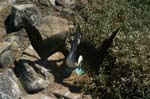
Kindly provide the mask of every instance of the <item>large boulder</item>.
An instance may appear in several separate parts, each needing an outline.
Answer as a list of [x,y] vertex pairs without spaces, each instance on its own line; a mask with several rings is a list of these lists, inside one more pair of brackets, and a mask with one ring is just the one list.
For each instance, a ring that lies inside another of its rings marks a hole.
[[61,52],[57,52],[53,54],[49,57],[48,56],[48,60],[52,61],[53,62],[59,67],[63,65],[65,63],[63,61],[65,58],[64,54]]
[[18,76],[26,91],[30,93],[34,93],[39,91],[47,87],[49,83],[54,81],[54,78],[52,74],[50,73],[49,72],[46,68],[42,67],[42,64],[39,64],[39,63],[35,61],[38,60],[38,57],[34,50],[31,47],[27,48],[21,58],[18,60],[17,65],[15,68],[16,75]]
[[13,71],[9,69],[5,70],[4,71],[0,73],[0,99],[19,99],[20,95],[21,95],[21,91],[18,85],[18,80],[15,75]]
[[38,24],[40,22],[41,16],[41,15],[36,5],[30,4],[17,4],[13,5],[13,6],[10,14],[5,21],[5,25],[6,27],[7,33],[15,32],[19,30],[23,27],[22,22],[21,16],[23,15],[28,17],[28,18],[31,22],[33,24]]
[[44,39],[46,39],[53,36],[58,34],[62,35],[63,38],[63,35],[61,34],[66,33],[70,30],[69,29],[73,27],[74,26],[70,24],[69,21],[63,18],[50,15],[47,16],[43,17],[41,21],[41,24],[37,26],[37,27],[43,38]]
[[16,71],[15,69],[17,75],[21,81],[21,82],[23,85],[23,86],[27,92],[32,93],[38,92],[39,91],[47,87],[49,83],[49,81],[45,79],[44,78],[44,77],[36,72],[33,67],[28,64],[32,64],[29,62],[25,62],[25,60],[21,60],[18,62],[18,66],[16,67]]
[[11,43],[7,42],[1,42],[0,45],[0,54],[1,54],[7,50],[9,50],[11,46]]
[[18,36],[13,35],[9,35],[4,38],[2,38],[2,42],[0,44],[0,67],[5,68],[11,68],[9,67],[13,68],[14,66],[14,61],[21,56],[22,50],[22,45],[19,38],[18,37]]
[[[0,26],[0,42],[2,42],[5,37],[6,37],[7,34],[5,30],[2,26],[3,26],[3,21],[1,21],[1,20],[3,20],[3,19],[0,19],[0,21],[2,22]],[[5,14],[5,13],[2,13]],[[1,12],[0,12],[1,13]],[[0,15],[1,16],[1,15]],[[2,25],[2,26],[1,25]]]
[[0,44],[0,67],[6,68],[7,67],[11,67],[13,63],[12,58],[11,52],[10,49],[11,47],[11,43],[7,42],[3,42],[1,43]]
[[13,63],[12,58],[11,51],[5,51],[4,54],[3,52],[1,56],[0,54],[0,61],[1,67],[7,68],[5,67],[11,67]]
[[71,21],[73,21],[75,14],[76,13],[72,10],[68,8],[65,8],[60,10],[62,16]]
[[34,1],[35,0],[16,0],[17,5],[19,3],[30,3]]
[[15,0],[0,0],[0,11],[4,10],[6,8],[10,5],[14,4],[15,2]]
[[14,67],[14,61],[21,56],[21,54],[26,47],[28,46],[29,42],[27,38],[28,37],[21,35],[24,33],[16,33],[18,34],[14,33],[7,35],[5,35],[5,32],[3,37],[1,37],[0,43],[1,41],[0,46],[0,61],[1,67]]

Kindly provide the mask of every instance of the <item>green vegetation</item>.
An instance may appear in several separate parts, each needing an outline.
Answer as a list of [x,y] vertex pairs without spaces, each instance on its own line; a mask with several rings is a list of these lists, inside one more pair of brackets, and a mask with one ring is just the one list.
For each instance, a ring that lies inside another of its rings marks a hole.
[[87,93],[92,95],[94,99],[150,99],[150,1],[148,0],[88,0],[88,2],[83,4],[77,5],[76,8],[79,16],[78,19],[80,23],[82,28],[82,32],[95,44],[96,48],[100,46],[104,40],[110,36],[113,30],[114,30],[119,26],[121,26],[120,30],[115,39],[112,45],[109,49],[107,54],[103,62],[100,66],[100,72],[98,76],[94,75],[93,81],[83,85],[83,90]]

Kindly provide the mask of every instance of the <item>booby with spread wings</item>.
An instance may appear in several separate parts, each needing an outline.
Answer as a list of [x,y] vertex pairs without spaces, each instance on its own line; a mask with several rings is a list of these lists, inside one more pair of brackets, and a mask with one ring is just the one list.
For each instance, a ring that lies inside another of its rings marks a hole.
[[[74,68],[76,65],[77,59],[81,54],[83,57],[89,64],[94,71],[94,72],[98,74],[99,70],[99,66],[104,57],[106,52],[113,40],[119,29],[119,28],[114,31],[111,36],[107,39],[105,41],[101,46],[101,51],[97,50],[93,44],[88,40],[87,39],[82,33],[81,35],[80,26],[78,25],[75,36],[72,42],[71,43],[71,48],[70,48],[67,56],[66,61],[67,66]],[[64,36],[57,34],[59,35],[55,35],[49,38],[49,40],[42,40],[42,38],[38,30],[39,29],[36,29],[34,25],[33,25],[24,17],[22,17],[22,21],[25,29],[28,35],[30,41],[34,49],[38,54],[41,58],[42,59],[47,59],[49,56],[58,51],[61,51],[65,46],[65,38],[67,34],[62,35]],[[56,41],[57,44],[52,45],[53,41],[54,43],[56,39],[57,43]]]

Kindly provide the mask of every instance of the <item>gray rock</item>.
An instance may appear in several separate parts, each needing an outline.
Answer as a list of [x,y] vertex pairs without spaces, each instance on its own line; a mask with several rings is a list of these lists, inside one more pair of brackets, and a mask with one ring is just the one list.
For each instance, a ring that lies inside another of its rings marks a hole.
[[38,75],[34,69],[29,64],[24,62],[24,60],[20,60],[16,71],[18,76],[19,76],[19,80],[20,78],[22,85],[23,83],[23,86],[27,92],[32,93],[33,93],[37,92],[47,87],[49,83],[49,82],[45,80],[40,76],[42,75]]
[[47,6],[51,6],[49,5],[55,6],[55,0],[39,0],[40,3]]
[[[28,54],[24,57],[22,56],[23,59],[29,59],[33,61],[36,61],[37,59],[41,59],[40,58],[31,45],[29,45],[24,51],[24,53]],[[27,57],[27,55],[28,55],[28,56]]]
[[24,54],[22,56],[18,61],[17,65],[15,69],[16,75],[18,76],[27,92],[32,93],[38,92],[39,91],[47,87],[49,83],[54,81],[54,79],[53,75],[48,72],[48,70],[43,67],[39,64],[36,63],[37,58],[36,55],[37,55],[33,50],[33,48],[32,50],[30,46],[29,48],[25,50]]
[[38,27],[37,25],[37,28],[42,36],[44,38],[42,39],[47,39],[55,35],[61,34],[60,35],[62,34],[61,38],[62,37],[64,37],[67,35],[62,35],[64,34],[62,33],[66,33],[70,30],[69,29],[73,27],[73,25],[70,25],[68,20],[67,20],[63,18],[49,15],[50,16],[46,16],[42,18],[41,23]]
[[[15,49],[16,49],[17,52],[17,48],[22,48],[25,47],[23,48],[27,47],[26,44],[27,43],[29,42],[28,39],[25,34],[27,34],[21,30],[22,31],[20,31],[17,33],[13,33],[8,35],[4,38],[3,39],[4,42],[8,42],[11,43],[12,46],[10,46],[14,48]],[[16,48],[15,48],[15,47],[16,47]]]
[[[45,77],[43,78],[50,78],[49,81],[52,82],[54,81],[54,78],[52,74],[48,72],[51,71],[43,67],[46,65],[47,65],[47,61],[41,60],[37,53],[36,53],[31,45],[29,47],[25,49],[24,53],[21,58],[21,59],[28,60],[32,60],[33,62],[32,66],[35,70],[36,72],[43,76]],[[58,63],[60,64],[59,61]],[[51,56],[50,58],[52,58]]]
[[0,0],[0,11],[6,8],[10,5],[14,4],[15,2],[15,0]]
[[74,0],[56,0],[56,4],[57,3],[65,7],[67,7],[76,3],[76,1]]
[[9,69],[5,70],[4,71],[0,73],[0,99],[19,99],[21,92],[21,91],[18,85],[18,81],[13,71]]
[[11,46],[11,43],[7,42],[0,42],[0,54],[1,54],[5,51],[9,50]]
[[[22,44],[23,41],[21,40],[24,40],[23,37],[21,38],[20,36],[16,35],[12,35],[8,37],[8,42],[11,42],[12,46],[12,47],[16,49],[16,52],[18,48],[21,48],[23,43]],[[26,41],[24,41],[24,42],[25,42]],[[16,47],[17,48],[15,48],[15,47]]]
[[16,3],[23,3],[21,2],[30,3],[34,1],[35,0],[16,0]]
[[[12,59],[10,48],[10,43],[6,43],[6,42],[2,44],[0,44],[1,45],[2,45],[0,48],[0,66],[1,68],[5,68],[12,67],[13,62]],[[4,45],[5,44],[7,45]]]
[[19,43],[19,41],[17,37],[18,36],[10,36],[5,39],[3,39],[4,41],[0,43],[0,67],[4,68],[8,68],[12,67],[10,68],[14,67],[14,60],[16,60],[19,56],[20,58],[21,53],[22,53],[21,49],[17,43]]
[[[48,60],[53,61],[54,61],[57,66],[59,67],[63,65],[63,58],[64,60],[65,58],[65,57],[63,53],[61,52],[57,52],[48,57]],[[58,60],[62,60],[62,61],[58,61]]]
[[[6,33],[5,29],[0,27],[0,40],[1,42],[3,38],[5,38],[7,33]],[[1,12],[0,11],[0,13],[1,13]]]
[[60,11],[63,17],[65,17],[67,19],[72,21],[75,15],[75,12],[72,10],[68,8],[64,8],[66,9],[63,9]]
[[54,83],[49,85],[49,90],[48,88],[49,92],[51,92],[58,96],[58,97],[62,97],[63,98],[64,97],[66,99],[78,99],[82,97],[83,93],[74,93],[69,90],[69,88],[57,83]]
[[0,59],[0,63],[1,67],[5,68],[8,67],[6,68],[11,67],[12,67],[13,62],[12,58],[11,51],[5,51],[5,52],[1,54]]
[[54,95],[52,96],[48,96],[41,93],[37,93],[39,94],[27,95],[21,98],[22,99],[57,99]]
[[14,4],[16,1],[17,0],[8,0],[8,2]]
[[31,22],[32,24],[36,24],[40,23],[41,15],[36,5],[30,4],[16,4],[14,5],[13,6],[11,12],[11,13],[7,18],[5,21],[5,25],[6,27],[7,33],[15,32],[18,31],[23,27],[22,22],[21,16],[23,15],[27,17],[28,17],[28,18]]
[[22,52],[21,49],[17,43],[19,43],[19,41],[17,37],[15,36],[9,36],[8,38],[8,36],[5,38],[3,38],[3,42],[0,43],[0,67],[3,68],[8,68],[12,67],[10,68],[14,67],[14,60],[15,60],[20,56]]
[[[21,36],[19,36],[17,35],[22,33],[16,33],[18,34],[14,33],[13,33],[11,34],[10,34],[4,37],[1,38],[3,39],[1,39],[4,44],[1,43],[0,46],[0,50],[1,50],[3,50],[5,50],[1,52],[1,51],[0,52],[1,53],[2,53],[6,51],[10,51],[9,54],[10,55],[12,56],[5,56],[10,58],[12,58],[12,62],[14,61],[21,56],[21,54],[23,51],[27,46],[29,41],[28,41],[27,37],[23,36],[25,35]],[[8,48],[5,48],[5,46],[8,46]],[[0,57],[2,59],[1,55],[3,54],[1,54]],[[3,45],[2,47],[1,49],[1,45]],[[12,64],[13,67],[13,63]],[[5,67],[7,67],[6,65]]]
[[[18,76],[19,76],[19,78],[21,81],[23,85],[23,86],[27,92],[32,93],[38,92],[39,91],[47,87],[49,83],[49,82],[45,80],[40,76],[42,75],[38,75],[34,69],[27,63],[29,62],[25,63],[24,60],[20,60],[16,71]],[[20,69],[19,67],[20,65]]]

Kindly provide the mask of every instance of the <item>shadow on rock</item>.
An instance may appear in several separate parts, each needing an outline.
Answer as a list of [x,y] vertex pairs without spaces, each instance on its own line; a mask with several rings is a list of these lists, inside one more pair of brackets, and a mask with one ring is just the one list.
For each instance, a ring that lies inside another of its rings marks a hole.
[[70,91],[73,92],[79,93],[80,92],[80,88],[77,86],[69,84],[63,82],[64,79],[70,76],[71,75],[67,72],[65,70],[66,67],[65,64],[62,64],[62,65],[58,67],[56,63],[56,62],[63,61],[64,61],[64,59],[54,60],[46,60],[40,59],[33,61],[28,60],[24,59],[21,59],[17,62],[15,62],[16,66],[14,70],[16,74],[21,81],[24,87],[27,92],[32,93],[38,92],[46,88],[49,84],[52,85],[56,82],[57,83],[62,85],[68,88],[69,88]]

